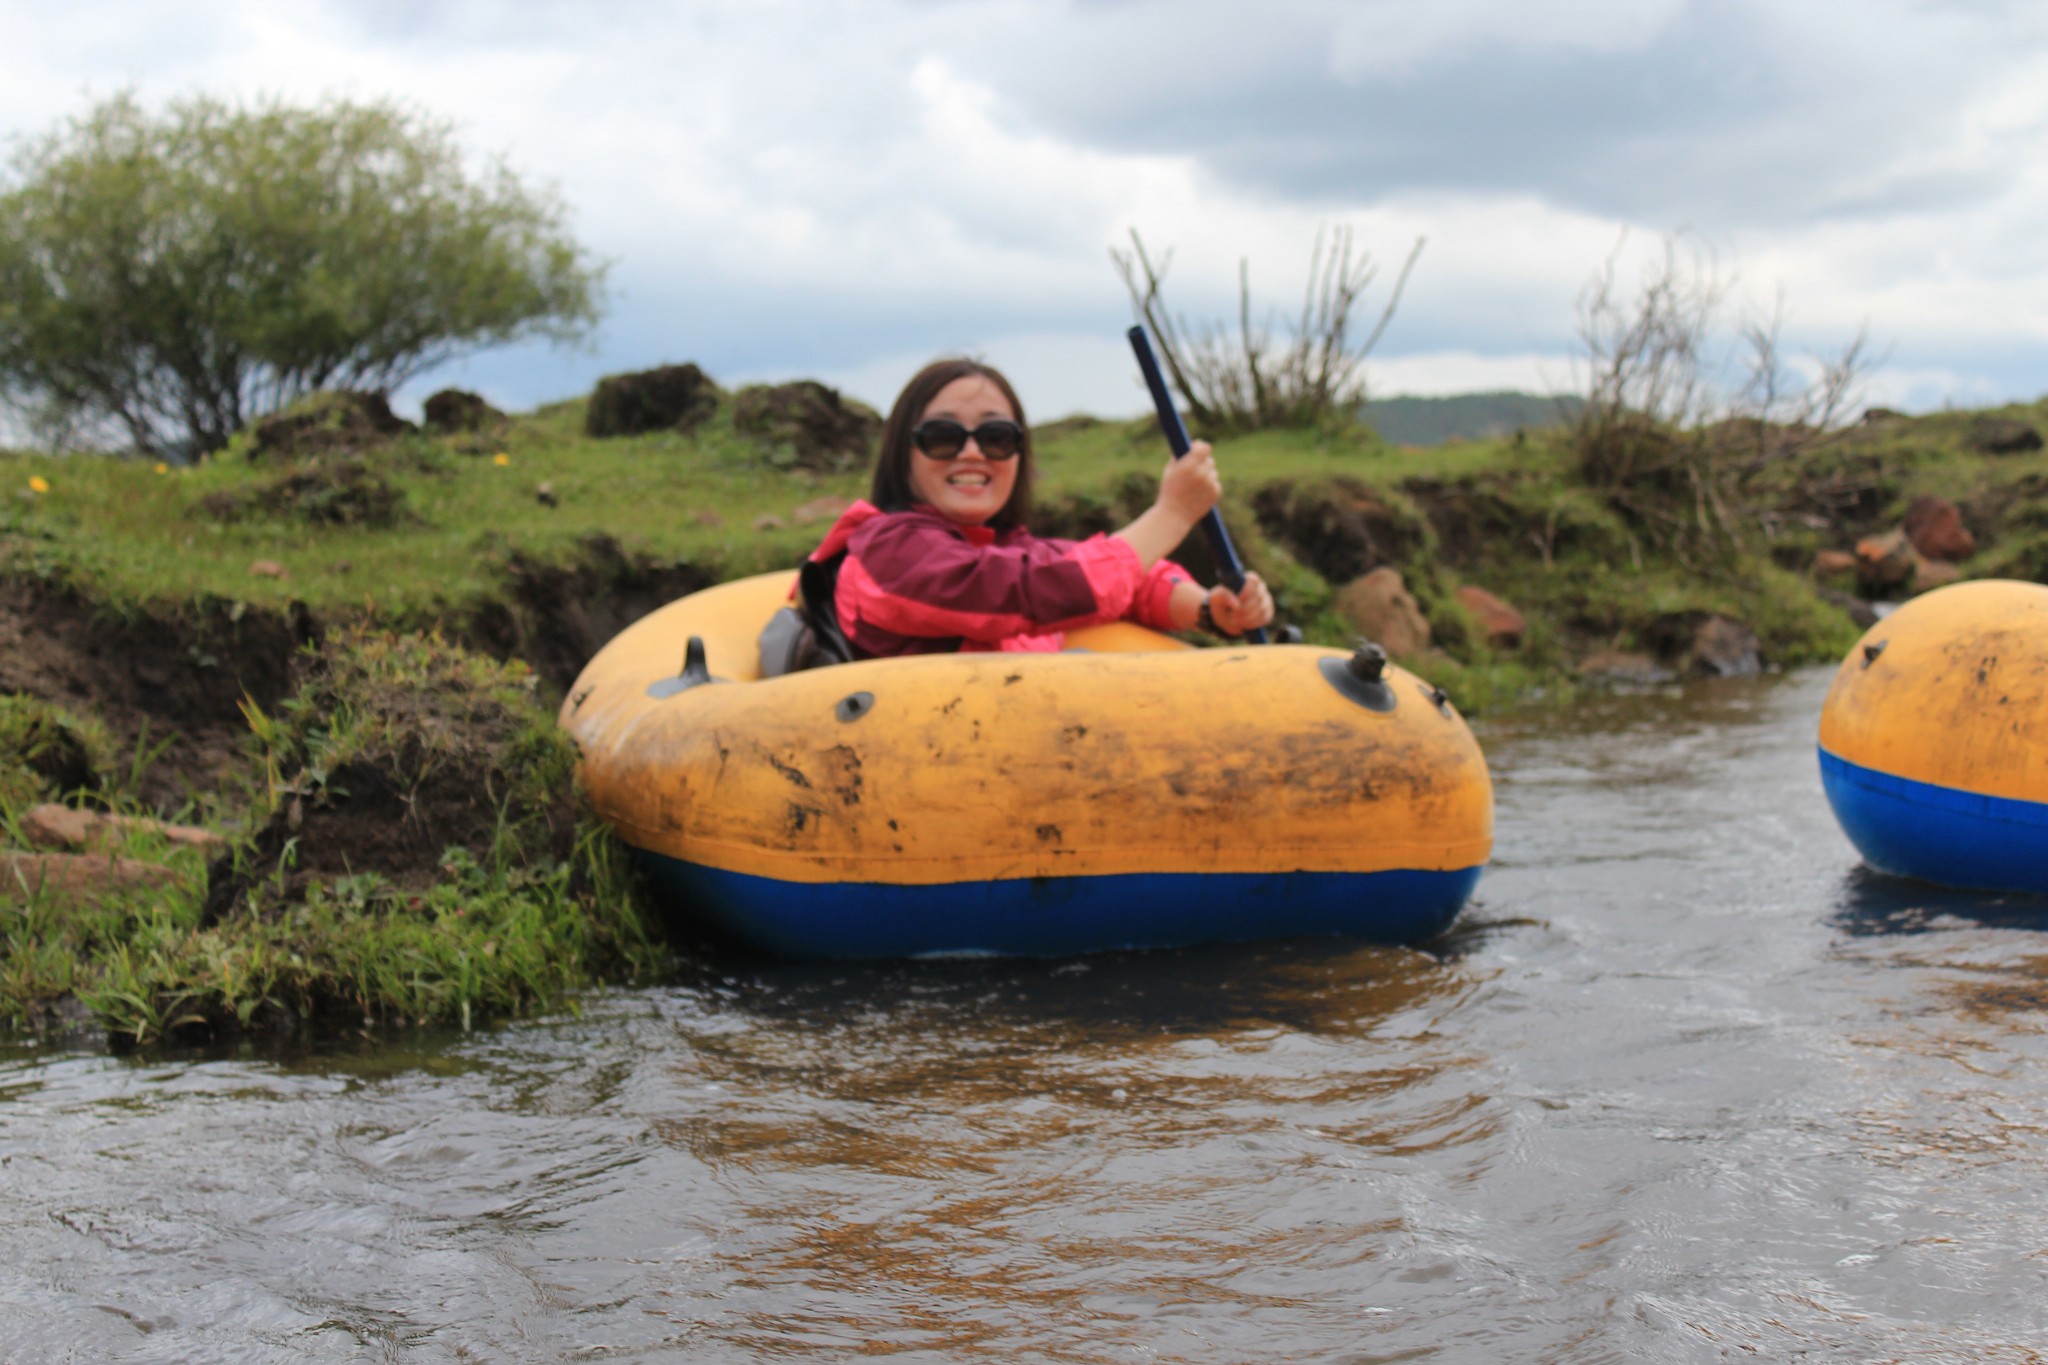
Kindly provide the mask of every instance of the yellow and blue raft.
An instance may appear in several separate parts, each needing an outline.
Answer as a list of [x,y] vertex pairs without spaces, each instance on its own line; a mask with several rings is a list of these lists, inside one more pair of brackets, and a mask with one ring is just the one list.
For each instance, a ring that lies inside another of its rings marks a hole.
[[1823,784],[1838,820],[1867,863],[1880,871],[1959,888],[2048,894],[2048,586],[2020,581],[1988,580],[1950,585],[1916,597],[1873,626],[1841,665],[1823,708],[1818,741]]
[[[796,957],[871,957],[973,952],[1043,954],[1313,934],[1345,934],[1388,943],[1426,940],[1447,928],[1469,896],[1492,847],[1492,788],[1471,731],[1438,690],[1374,656],[1292,645],[1198,649],[1128,623],[1077,631],[1059,654],[944,654],[856,662],[761,679],[756,639],[794,580],[781,572],[720,585],[669,604],[625,630],[586,665],[559,717],[582,751],[582,777],[597,811],[638,854],[664,901],[699,927],[763,950]],[[693,636],[703,643],[702,667],[682,668]]]

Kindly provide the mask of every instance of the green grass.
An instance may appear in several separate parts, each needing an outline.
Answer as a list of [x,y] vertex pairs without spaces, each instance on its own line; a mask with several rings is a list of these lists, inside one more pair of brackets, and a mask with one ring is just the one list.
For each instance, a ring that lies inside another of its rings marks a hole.
[[[409,520],[388,529],[313,524],[288,516],[246,516],[225,522],[204,509],[208,495],[231,495],[279,471],[223,454],[194,467],[166,469],[131,460],[0,455],[0,487],[12,495],[0,521],[0,570],[59,578],[110,604],[154,604],[220,596],[275,610],[296,599],[325,614],[362,614],[401,623],[422,623],[503,592],[507,558],[515,551],[539,563],[567,563],[590,534],[612,535],[630,551],[713,562],[742,573],[786,563],[808,550],[809,532],[756,532],[753,522],[823,492],[852,490],[852,480],[825,481],[759,467],[727,428],[696,439],[662,435],[607,442],[585,440],[567,413],[515,424],[499,442],[412,436],[367,456],[366,464],[400,491]],[[559,504],[550,508],[536,496],[540,484],[549,484]],[[251,571],[265,560],[284,568],[282,578]],[[41,479],[49,491],[27,493],[30,479]]]
[[[667,953],[645,917],[622,848],[574,796],[574,754],[522,664],[497,664],[425,635],[357,631],[332,640],[302,687],[272,715],[250,706],[253,781],[227,866],[229,895],[209,895],[203,856],[146,827],[130,832],[112,853],[174,868],[181,878],[173,887],[76,896],[27,882],[0,889],[0,1021],[21,1029],[49,1021],[66,998],[77,1001],[115,1041],[134,1043],[276,1031],[306,1024],[471,1024],[564,1006],[577,990],[600,981],[648,979],[660,972]],[[388,868],[347,867],[348,839],[402,825],[416,799],[442,817],[451,842],[427,844]],[[60,794],[45,782],[0,790],[0,829],[18,846],[26,806]],[[18,699],[0,699],[0,740],[47,734],[53,713]],[[125,809],[118,776],[99,801]]]
[[[214,503],[254,497],[293,466],[244,460],[242,443],[194,468],[169,469],[129,460],[0,454],[0,574],[62,581],[116,614],[148,617],[198,602],[274,610],[303,601],[325,622],[367,621],[405,628],[455,627],[508,596],[517,566],[582,564],[600,535],[644,563],[687,563],[721,579],[793,564],[823,530],[791,514],[820,495],[861,496],[866,474],[816,475],[789,469],[732,427],[729,404],[697,431],[597,441],[583,436],[581,400],[513,419],[496,434],[406,437],[361,455],[367,475],[395,490],[400,514],[390,527],[320,524],[286,511],[218,515]],[[1849,548],[1866,523],[1894,522],[1915,495],[1938,492],[1970,506],[1984,552],[1971,571],[2039,573],[2048,529],[2028,519],[2048,484],[2048,453],[1985,457],[1967,445],[1980,414],[1947,413],[1859,428],[1755,472],[1745,490],[1757,507],[1791,509],[1775,523],[1744,528],[1741,554],[1678,559],[1579,480],[1563,432],[1458,442],[1422,450],[1395,449],[1362,427],[1256,433],[1223,446],[1228,521],[1247,558],[1275,581],[1285,614],[1323,643],[1344,644],[1349,630],[1328,611],[1333,590],[1264,532],[1249,512],[1253,493],[1278,479],[1310,486],[1341,475],[1422,520],[1405,488],[1451,485],[1483,493],[1492,519],[1465,545],[1439,545],[1432,530],[1417,561],[1402,566],[1464,671],[1512,662],[1486,693],[1501,696],[1523,671],[1563,676],[1573,651],[1626,639],[1629,625],[1678,609],[1720,609],[1752,621],[1785,663],[1833,650],[1842,634],[1803,579],[1757,569],[1766,556],[1797,567],[1820,547]],[[1154,424],[1070,418],[1039,429],[1040,502],[1080,499],[1128,515],[1166,459]],[[1530,643],[1514,660],[1496,661],[1470,649],[1449,598],[1459,582],[1475,582],[1515,601],[1532,619]],[[1819,530],[1797,509],[1834,500],[1859,511]],[[1996,414],[2040,421],[2039,406],[2015,406]],[[281,577],[251,571],[262,562],[282,566]]]
[[[144,1043],[187,1034],[253,1034],[309,1020],[463,1024],[562,1006],[588,983],[649,978],[665,962],[615,840],[572,803],[573,752],[552,724],[551,696],[523,664],[485,659],[450,643],[467,623],[505,605],[533,566],[586,567],[601,536],[644,565],[690,564],[718,579],[795,564],[824,530],[792,515],[812,499],[863,495],[867,474],[808,475],[732,429],[729,404],[694,434],[586,439],[579,400],[513,419],[494,435],[408,436],[361,453],[356,485],[321,486],[334,457],[280,503],[294,461],[248,462],[247,443],[183,470],[123,459],[0,452],[0,579],[58,584],[114,618],[156,624],[306,603],[329,633],[290,697],[268,710],[251,705],[248,771],[195,806],[236,848],[210,902],[200,856],[138,833],[121,852],[179,869],[179,886],[67,903],[23,886],[0,895],[0,1019],[29,1028],[76,1000],[114,1037]],[[1310,500],[1345,482],[1370,490],[1412,544],[1399,566],[1432,623],[1438,648],[1408,665],[1448,689],[1467,713],[1580,696],[1579,661],[1594,649],[1666,654],[1692,621],[1716,613],[1747,623],[1778,666],[1838,659],[1859,632],[1804,571],[1814,552],[1894,524],[1915,495],[1932,492],[1963,504],[1981,546],[1967,573],[2048,577],[2048,452],[1987,456],[1969,445],[1977,414],[1949,413],[1859,428],[1756,470],[1742,485],[1742,519],[1720,543],[1673,541],[1582,481],[1563,432],[1396,449],[1361,427],[1252,434],[1220,446],[1232,535],[1312,642],[1345,646],[1353,634],[1305,548],[1251,514],[1259,490],[1284,479]],[[20,845],[19,817],[34,801],[60,798],[133,811],[150,736],[111,735],[90,716],[34,699],[0,697],[0,834]],[[1142,506],[1167,455],[1154,424],[1072,418],[1039,428],[1040,503],[1116,521]],[[448,845],[384,866],[349,862],[349,825],[382,792],[459,814]],[[1503,595],[1529,618],[1519,647],[1490,648],[1453,597],[1465,582]],[[389,524],[336,523],[364,492]],[[91,781],[54,780],[66,753],[83,761]],[[2038,404],[1996,414],[2044,423]]]
[[[581,404],[564,404],[512,423],[500,437],[408,437],[365,457],[370,470],[400,490],[408,520],[389,528],[310,524],[295,517],[248,515],[227,522],[205,510],[206,498],[239,493],[288,467],[249,463],[231,449],[197,466],[168,469],[133,460],[0,454],[0,572],[61,579],[114,606],[225,598],[275,610],[296,599],[325,615],[365,615],[396,624],[423,625],[503,594],[511,556],[543,564],[571,564],[591,535],[610,535],[630,553],[710,565],[727,577],[794,564],[814,545],[821,528],[793,524],[792,510],[819,495],[861,496],[866,473],[822,476],[774,468],[755,444],[733,433],[726,411],[694,433],[593,440],[581,435]],[[1315,478],[1341,473],[1372,482],[1454,477],[1500,465],[1505,443],[1476,442],[1404,455],[1364,433],[1262,433],[1229,443],[1226,470],[1233,489],[1249,489],[1276,477]],[[1052,429],[1040,447],[1040,496],[1106,491],[1129,477],[1152,479],[1166,460],[1164,443],[1150,426],[1104,422],[1074,430]],[[250,571],[263,561],[283,567],[282,578]],[[548,507],[536,494],[545,482],[558,502]],[[48,484],[46,493],[28,493],[31,478]],[[782,521],[780,529],[756,529],[769,516]]]
[[318,885],[296,903],[210,925],[202,922],[199,855],[136,839],[121,852],[178,867],[188,877],[183,887],[79,900],[23,886],[0,896],[0,1021],[18,1029],[43,1025],[66,997],[78,1001],[111,1039],[123,1045],[283,1031],[311,1022],[351,1027],[441,1023],[463,1026],[572,1005],[574,993],[604,979],[648,979],[659,972],[663,955],[618,885],[625,869],[613,865],[591,880],[602,892],[577,885],[596,865],[620,856],[607,835],[588,829],[576,861],[522,872],[453,855],[449,877],[424,893],[404,894],[370,873]]

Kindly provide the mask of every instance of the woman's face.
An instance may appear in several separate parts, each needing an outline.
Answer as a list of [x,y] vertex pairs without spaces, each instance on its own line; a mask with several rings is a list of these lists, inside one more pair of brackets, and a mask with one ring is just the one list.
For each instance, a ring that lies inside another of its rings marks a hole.
[[[956,524],[983,525],[1005,506],[1016,483],[1020,455],[1001,461],[989,460],[972,438],[958,456],[950,460],[934,460],[912,445],[910,479],[913,495]],[[950,419],[970,430],[991,419],[1016,420],[1016,415],[1000,389],[986,377],[970,374],[948,384],[937,393],[917,420]]]

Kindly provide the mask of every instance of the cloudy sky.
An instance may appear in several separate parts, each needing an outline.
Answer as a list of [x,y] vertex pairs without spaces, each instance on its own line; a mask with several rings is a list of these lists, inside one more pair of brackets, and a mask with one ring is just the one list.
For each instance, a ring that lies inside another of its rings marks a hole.
[[36,135],[125,87],[152,104],[180,95],[393,98],[454,122],[462,143],[561,193],[579,239],[611,264],[608,316],[588,350],[521,348],[471,358],[423,379],[404,398],[457,382],[516,409],[583,391],[601,374],[691,359],[723,382],[819,377],[884,408],[908,374],[935,353],[975,352],[1011,372],[1034,416],[1138,413],[1146,404],[1122,336],[1130,305],[1107,254],[1135,228],[1154,249],[1173,249],[1167,296],[1192,320],[1234,315],[1238,260],[1248,259],[1255,301],[1291,313],[1319,227],[1345,224],[1385,267],[1367,302],[1375,312],[1412,243],[1427,239],[1401,307],[1368,369],[1376,395],[1574,386],[1576,299],[1620,241],[1625,282],[1672,232],[1710,254],[1729,286],[1730,323],[1783,299],[1788,354],[1834,354],[1864,325],[1880,360],[1867,399],[1918,410],[2048,395],[2048,5],[1997,0],[988,0],[637,3],[627,0],[0,0],[0,136]]

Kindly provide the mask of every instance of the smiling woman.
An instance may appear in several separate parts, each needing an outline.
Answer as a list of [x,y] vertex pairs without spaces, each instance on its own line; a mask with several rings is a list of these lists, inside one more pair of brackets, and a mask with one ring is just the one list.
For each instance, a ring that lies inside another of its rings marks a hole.
[[1208,629],[1232,637],[1272,620],[1273,602],[1263,582],[1248,575],[1243,592],[1203,588],[1167,557],[1220,497],[1221,486],[1211,448],[1198,442],[1185,458],[1168,463],[1153,505],[1116,533],[1076,542],[1035,537],[1027,528],[1033,470],[1031,438],[1017,394],[1000,371],[970,359],[945,359],[928,364],[902,391],[887,421],[869,498],[845,512],[810,558],[837,572],[832,606],[855,655],[866,658],[951,651],[1050,651],[1062,649],[1067,629],[1125,619],[1160,630]]

